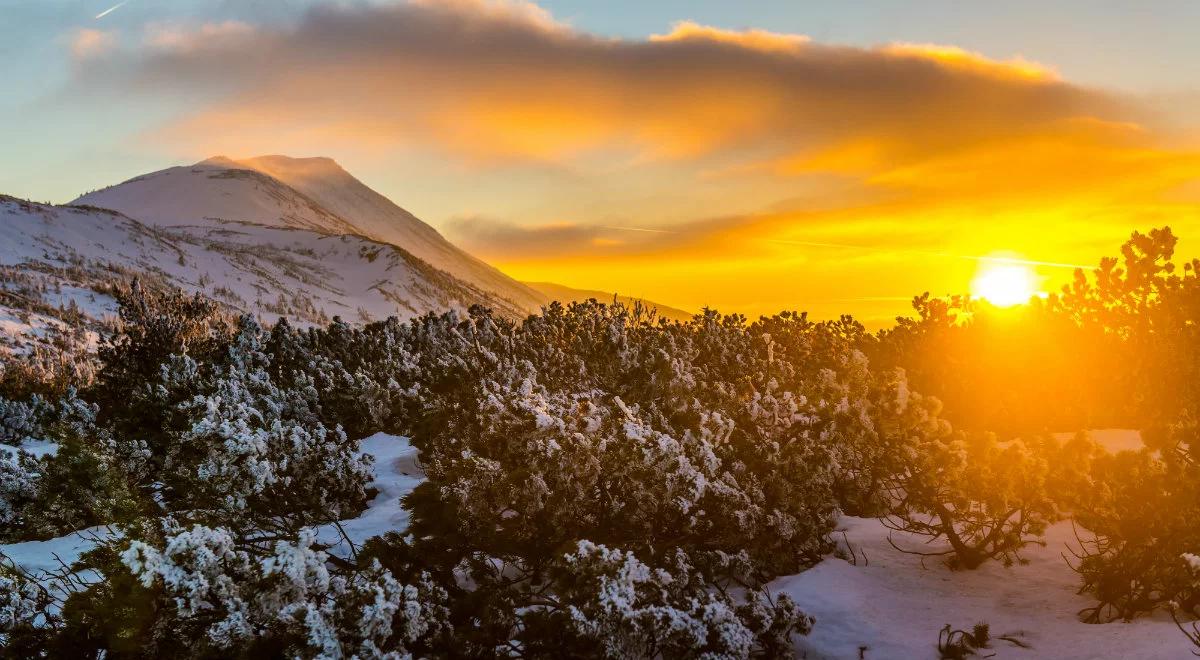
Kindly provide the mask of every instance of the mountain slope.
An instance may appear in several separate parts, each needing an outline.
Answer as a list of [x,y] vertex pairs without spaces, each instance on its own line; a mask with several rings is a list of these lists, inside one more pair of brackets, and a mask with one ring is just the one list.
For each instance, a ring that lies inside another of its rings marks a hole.
[[68,305],[93,318],[113,313],[112,299],[106,295],[116,281],[139,277],[209,295],[235,310],[253,313],[269,321],[284,315],[301,324],[322,323],[339,314],[349,321],[379,320],[393,315],[404,318],[482,303],[510,316],[522,315],[524,310],[432,267],[401,248],[354,235],[337,236],[300,229],[231,222],[181,226],[154,226],[107,209],[84,206],[48,206],[0,195],[0,268],[5,271],[0,293],[0,331],[12,336],[54,324]]
[[545,297],[547,301],[558,301],[563,303],[574,302],[581,302],[592,299],[605,303],[611,302],[615,298],[619,302],[629,305],[639,302],[645,307],[656,310],[659,317],[679,321],[688,321],[692,319],[694,313],[640,298],[619,295],[608,292],[578,289],[547,282],[524,282],[525,285],[533,289]]
[[150,224],[165,226],[218,224],[229,221],[305,229],[334,235],[355,234],[400,247],[428,264],[499,298],[505,299],[525,312],[537,310],[545,298],[448,242],[434,229],[353,177],[331,159],[266,156],[238,161],[222,157],[212,158],[188,167],[175,167],[138,177],[115,186],[81,196],[74,203],[112,209]]
[[242,222],[303,229],[330,234],[360,233],[357,227],[324,208],[318,203],[270,176],[238,166],[226,159],[211,159],[192,166],[173,167],[137,177],[126,182],[81,196],[72,203],[110,209],[146,223],[160,226],[211,225],[227,222]]
[[490,265],[472,256],[446,240],[438,231],[351,175],[330,158],[294,158],[276,155],[239,160],[239,164],[274,177],[317,201],[327,209],[353,223],[364,235],[401,246],[425,261],[463,280],[536,310],[544,300],[534,292]]

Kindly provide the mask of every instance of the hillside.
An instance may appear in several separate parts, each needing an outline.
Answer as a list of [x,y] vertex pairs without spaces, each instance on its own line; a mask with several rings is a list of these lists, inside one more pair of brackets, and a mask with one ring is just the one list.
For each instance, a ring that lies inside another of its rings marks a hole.
[[[154,226],[114,211],[86,206],[50,206],[0,196],[0,266],[6,268],[0,330],[10,337],[44,336],[68,317],[85,316],[84,328],[115,311],[107,292],[115,283],[136,277],[209,295],[235,310],[251,312],[270,321],[282,315],[302,324],[325,323],[335,315],[354,321],[379,320],[393,315],[404,318],[482,303],[515,317],[524,310],[434,268],[399,247],[355,235],[335,235],[303,229],[232,222]],[[310,220],[319,216],[296,215]]]
[[522,282],[527,286],[544,296],[547,301],[558,301],[563,303],[574,302],[582,302],[590,299],[594,299],[600,302],[611,302],[615,297],[617,301],[632,306],[636,301],[647,307],[656,310],[659,317],[680,321],[688,321],[694,316],[694,312],[689,312],[642,298],[623,296],[608,292],[591,290],[577,289],[549,282]]
[[174,167],[140,176],[120,184],[83,195],[72,202],[115,210],[149,224],[163,226],[197,225],[212,226],[228,222],[243,222],[278,227],[298,228],[331,235],[353,234],[399,247],[437,269],[496,297],[508,300],[508,306],[530,313],[545,301],[538,294],[446,241],[436,230],[357,180],[331,159],[265,156],[237,161],[217,156],[190,166]]

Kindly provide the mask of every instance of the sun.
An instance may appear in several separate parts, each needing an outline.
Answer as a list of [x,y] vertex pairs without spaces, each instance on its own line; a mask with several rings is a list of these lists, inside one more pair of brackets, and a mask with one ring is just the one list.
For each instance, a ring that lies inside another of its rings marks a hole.
[[1008,263],[983,262],[971,285],[972,296],[981,298],[998,307],[1007,307],[1028,302],[1037,293],[1038,277],[1032,268],[1024,264]]

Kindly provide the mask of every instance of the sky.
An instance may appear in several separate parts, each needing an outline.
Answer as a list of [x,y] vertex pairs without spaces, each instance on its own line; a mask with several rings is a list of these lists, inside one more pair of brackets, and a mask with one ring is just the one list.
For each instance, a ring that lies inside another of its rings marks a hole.
[[1005,3],[870,0],[861,2],[575,1],[509,2],[482,0],[343,2],[300,1],[0,0],[0,193],[64,203],[84,192],[165,167],[222,155],[239,158],[271,153],[331,157],[356,176],[514,277],[645,297],[678,307],[758,314],[798,308],[826,318],[844,312],[869,320],[904,313],[913,294],[967,292],[994,255],[1027,260],[1038,287],[1048,291],[1116,249],[1131,232],[1169,224],[1181,237],[1181,250],[1200,240],[1200,116],[1200,3],[1188,1]]

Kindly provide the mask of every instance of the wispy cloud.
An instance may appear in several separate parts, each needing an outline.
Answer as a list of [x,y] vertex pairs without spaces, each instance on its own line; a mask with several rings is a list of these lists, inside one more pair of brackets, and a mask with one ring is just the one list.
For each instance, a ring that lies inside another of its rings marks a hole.
[[70,40],[71,55],[77,60],[93,57],[107,53],[114,49],[116,45],[116,37],[112,32],[101,30],[83,28],[75,31]]

